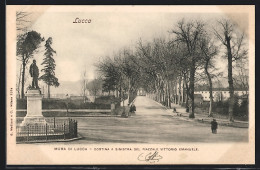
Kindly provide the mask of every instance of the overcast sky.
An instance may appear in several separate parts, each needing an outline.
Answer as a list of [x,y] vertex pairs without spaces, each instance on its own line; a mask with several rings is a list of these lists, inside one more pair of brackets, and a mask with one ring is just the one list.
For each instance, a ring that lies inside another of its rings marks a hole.
[[[124,47],[134,47],[139,39],[140,38],[145,41],[153,40],[153,38],[160,37],[168,38],[169,34],[168,31],[171,30],[178,21],[183,18],[190,19],[201,19],[209,24],[217,18],[223,17],[223,15],[217,14],[176,13],[172,12],[155,11],[147,12],[86,12],[45,12],[39,15],[38,13],[30,13],[38,17],[32,22],[31,29],[38,32],[47,39],[49,37],[53,37],[53,49],[57,51],[57,55],[53,56],[56,61],[56,75],[60,81],[75,81],[80,80],[82,70],[86,67],[89,79],[93,79],[95,76],[95,68],[94,64],[98,62],[101,57],[108,56]],[[44,50],[44,44],[43,42],[42,47],[34,57],[37,61],[38,66],[41,68],[40,64],[42,61]],[[74,18],[91,19],[91,23],[87,24],[76,24],[72,22],[76,19]],[[243,22],[248,19],[246,15],[236,16],[238,18],[243,18],[241,23],[248,24]]]

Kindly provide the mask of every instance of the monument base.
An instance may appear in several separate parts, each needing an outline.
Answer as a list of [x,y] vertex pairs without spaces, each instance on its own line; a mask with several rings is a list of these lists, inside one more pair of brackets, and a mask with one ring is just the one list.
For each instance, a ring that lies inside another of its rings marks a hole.
[[27,113],[21,125],[24,126],[29,124],[30,125],[45,125],[46,123],[45,119],[42,114],[42,99],[43,95],[42,95],[40,90],[38,89],[31,89],[26,92],[27,101]]
[[21,124],[21,126],[32,125],[38,125],[43,126],[41,125],[46,125],[47,122],[46,121],[44,117],[42,116],[28,116],[24,117],[24,119]]

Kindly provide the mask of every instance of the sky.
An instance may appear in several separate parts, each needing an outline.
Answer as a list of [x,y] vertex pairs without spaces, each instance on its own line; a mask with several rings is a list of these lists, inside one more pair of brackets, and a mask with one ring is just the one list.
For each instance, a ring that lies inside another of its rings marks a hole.
[[[57,52],[55,58],[57,66],[56,69],[56,74],[59,79],[65,81],[76,81],[80,79],[82,70],[86,67],[89,79],[93,79],[95,76],[95,64],[103,57],[109,56],[121,48],[131,46],[135,46],[136,41],[141,37],[145,40],[150,40],[154,37],[164,36],[171,27],[169,23],[166,24],[162,14],[153,14],[145,15],[141,13],[137,14],[120,14],[120,15],[113,13],[45,13],[36,21],[32,27],[32,29],[38,31],[45,37],[53,37],[53,47]],[[72,23],[77,17],[91,19],[91,23],[87,24],[78,24]]]
[[[88,80],[95,78],[95,65],[98,61],[107,56],[111,56],[112,54],[125,47],[135,47],[137,42],[140,38],[144,41],[150,41],[154,38],[162,37],[167,39],[170,35],[169,31],[174,28],[177,22],[183,18],[188,19],[201,19],[209,24],[217,18],[220,18],[224,16],[223,14],[206,13],[178,13],[166,11],[152,11],[144,12],[140,11],[136,12],[122,11],[97,11],[79,11],[69,12],[49,10],[42,13],[36,12],[31,12],[31,16],[33,19],[29,28],[38,32],[47,40],[48,37],[52,37],[53,41],[53,48],[57,53],[54,57],[56,64],[56,75],[60,81],[80,81],[82,72],[86,67]],[[37,61],[37,65],[41,69],[41,64],[44,54],[44,42],[34,57]],[[237,14],[232,17],[239,18],[240,24],[243,28],[247,23],[245,14],[237,15]],[[76,18],[85,19],[91,19],[91,23],[86,24],[80,23],[72,23]],[[225,61],[219,60],[218,63],[222,70],[225,69]]]

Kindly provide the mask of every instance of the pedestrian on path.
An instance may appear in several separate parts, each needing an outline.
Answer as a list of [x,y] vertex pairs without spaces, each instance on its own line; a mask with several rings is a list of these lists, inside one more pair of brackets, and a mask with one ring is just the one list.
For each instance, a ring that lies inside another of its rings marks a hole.
[[216,134],[217,132],[218,124],[216,120],[217,119],[213,119],[213,121],[211,121],[211,129],[213,134]]
[[136,110],[136,105],[135,107],[134,102],[130,107],[130,113],[133,113],[134,114]]

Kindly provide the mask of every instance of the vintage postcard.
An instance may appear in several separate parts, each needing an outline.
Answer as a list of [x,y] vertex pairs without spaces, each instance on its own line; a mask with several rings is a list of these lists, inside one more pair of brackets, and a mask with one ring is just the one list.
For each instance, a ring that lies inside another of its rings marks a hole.
[[145,165],[165,164],[169,165],[186,164],[255,164],[255,11],[255,7],[251,5],[235,6],[230,5],[214,6],[176,6],[172,5],[158,6],[104,6],[100,5],[68,6],[7,5],[6,21],[7,29],[6,39],[7,49],[6,57],[7,75],[7,110],[6,114],[7,130],[7,165]]

